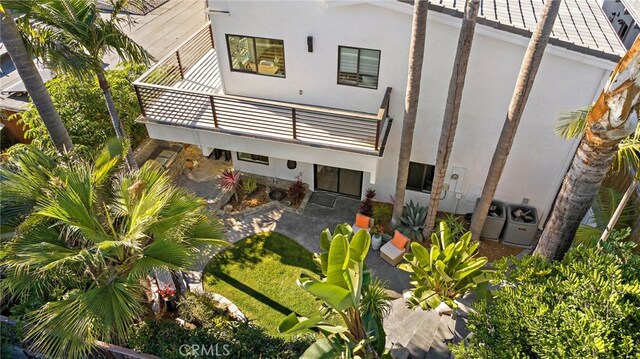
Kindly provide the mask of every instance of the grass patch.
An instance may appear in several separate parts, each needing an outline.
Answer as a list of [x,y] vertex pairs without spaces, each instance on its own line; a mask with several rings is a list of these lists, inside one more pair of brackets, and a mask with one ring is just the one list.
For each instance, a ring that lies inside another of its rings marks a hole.
[[277,331],[277,326],[282,319],[293,311],[308,317],[315,317],[319,315],[318,309],[319,305],[312,296],[297,286],[296,280],[302,272],[319,274],[319,270],[312,259],[312,253],[290,238],[276,232],[268,232],[245,238],[229,249],[215,256],[211,261],[205,271],[204,282],[207,291],[221,294],[236,304],[245,315],[272,335],[281,336]]

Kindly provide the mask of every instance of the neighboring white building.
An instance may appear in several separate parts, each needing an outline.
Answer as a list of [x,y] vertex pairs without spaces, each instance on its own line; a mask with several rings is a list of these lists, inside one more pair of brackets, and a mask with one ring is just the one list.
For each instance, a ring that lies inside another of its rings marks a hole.
[[[369,187],[375,188],[381,201],[394,193],[401,134],[411,28],[412,3],[401,1],[209,1],[213,35],[206,29],[135,82],[151,137],[198,145],[206,155],[215,148],[233,151],[234,166],[246,172],[291,179],[301,172],[311,187],[359,196]],[[527,202],[536,208],[544,222],[578,143],[558,138],[554,132],[556,116],[561,112],[580,108],[593,103],[624,48],[600,7],[591,0],[571,0],[562,6],[495,198],[514,203]],[[460,213],[471,212],[484,182],[531,33],[540,15],[543,1],[484,0],[482,4],[467,75],[458,128],[446,180],[448,189],[441,203],[441,210]],[[463,0],[432,0],[430,5],[420,102],[414,138],[407,198],[427,205],[430,183],[464,6]]]
[[627,49],[629,49],[640,33],[640,0],[601,0],[603,11],[613,26],[616,32]]

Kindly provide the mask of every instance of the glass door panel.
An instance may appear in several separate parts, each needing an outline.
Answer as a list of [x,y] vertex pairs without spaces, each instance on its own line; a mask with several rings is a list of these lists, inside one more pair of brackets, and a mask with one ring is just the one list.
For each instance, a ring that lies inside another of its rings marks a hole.
[[339,185],[338,192],[342,194],[358,197],[361,195],[362,173],[361,171],[357,171],[346,169],[339,169]]
[[341,168],[319,165],[315,165],[315,189],[333,192],[356,197],[361,197],[362,181],[363,172]]
[[316,177],[315,175],[316,183],[316,189],[324,190],[334,192],[338,192],[338,181],[339,169],[334,167],[318,165],[316,165]]

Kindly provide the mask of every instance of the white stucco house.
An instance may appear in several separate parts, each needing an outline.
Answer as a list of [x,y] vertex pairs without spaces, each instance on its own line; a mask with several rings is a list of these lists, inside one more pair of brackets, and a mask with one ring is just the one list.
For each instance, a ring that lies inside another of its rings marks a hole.
[[[152,68],[135,83],[143,113],[143,119],[151,137],[196,145],[207,155],[215,149],[231,151],[235,167],[249,173],[292,179],[301,172],[311,188],[360,197],[368,187],[374,188],[382,201],[394,192],[401,135],[411,28],[412,1],[226,1],[208,0],[212,32],[205,28]],[[544,222],[578,143],[558,138],[554,132],[555,120],[559,112],[580,108],[592,103],[625,49],[599,5],[591,0],[573,0],[563,3],[495,198],[535,206]],[[507,110],[526,46],[541,12],[543,0],[484,0],[481,7],[463,98],[458,129],[446,181],[447,190],[441,203],[441,210],[459,213],[471,212],[480,194]],[[430,0],[422,86],[412,152],[407,198],[427,205],[443,114],[464,7],[463,0]]]

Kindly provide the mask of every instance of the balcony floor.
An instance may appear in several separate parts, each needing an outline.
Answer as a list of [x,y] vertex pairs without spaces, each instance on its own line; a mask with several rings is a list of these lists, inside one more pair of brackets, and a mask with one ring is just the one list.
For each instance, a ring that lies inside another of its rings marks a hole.
[[185,73],[185,79],[173,86],[174,88],[195,91],[210,93],[220,93],[222,84],[219,69],[217,53],[215,49],[212,49],[203,56],[193,67],[193,68]]

